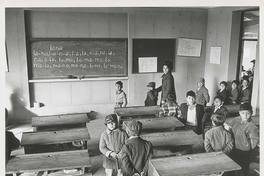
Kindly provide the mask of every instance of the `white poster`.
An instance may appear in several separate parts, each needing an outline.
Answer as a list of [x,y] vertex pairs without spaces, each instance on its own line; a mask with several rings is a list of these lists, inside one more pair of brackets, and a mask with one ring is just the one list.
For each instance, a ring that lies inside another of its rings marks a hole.
[[221,62],[221,47],[211,47],[210,50],[210,63],[213,64],[220,64]]
[[177,55],[180,56],[199,57],[200,57],[202,44],[202,40],[194,39],[179,38],[178,41],[178,46]]
[[138,63],[139,73],[157,72],[157,57],[139,57],[138,59]]

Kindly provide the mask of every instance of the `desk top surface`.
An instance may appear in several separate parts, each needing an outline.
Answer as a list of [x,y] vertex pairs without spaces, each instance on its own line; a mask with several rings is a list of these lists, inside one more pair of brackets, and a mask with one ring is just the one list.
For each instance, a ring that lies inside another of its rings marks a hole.
[[212,174],[217,172],[237,170],[241,169],[242,168],[225,154],[221,152],[212,152],[210,153],[203,153],[187,155],[180,156],[174,157],[170,157],[154,159],[151,160],[151,164],[152,168],[150,169],[154,169],[156,174],[153,174],[153,176],[190,176],[208,174]]

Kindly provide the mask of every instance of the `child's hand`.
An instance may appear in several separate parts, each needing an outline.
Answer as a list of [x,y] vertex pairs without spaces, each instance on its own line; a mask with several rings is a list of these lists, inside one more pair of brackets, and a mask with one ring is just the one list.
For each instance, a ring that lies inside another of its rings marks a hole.
[[118,154],[114,152],[111,152],[110,156],[113,158],[117,158],[118,156]]
[[231,131],[231,126],[226,123],[223,124],[224,128],[228,131]]

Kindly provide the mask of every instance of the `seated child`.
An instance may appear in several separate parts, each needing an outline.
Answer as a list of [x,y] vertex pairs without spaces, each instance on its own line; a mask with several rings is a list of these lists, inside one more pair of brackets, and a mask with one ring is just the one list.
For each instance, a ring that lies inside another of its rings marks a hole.
[[246,103],[250,103],[251,97],[251,91],[248,85],[249,85],[249,80],[245,78],[242,80],[242,85],[239,97],[238,99],[239,99],[240,104]]
[[118,124],[117,117],[115,114],[111,114],[107,116],[106,116],[105,120],[106,130],[101,135],[99,144],[99,148],[100,152],[104,155],[104,160],[103,165],[105,169],[106,176],[112,176],[113,172],[117,172],[117,176],[122,176],[120,165],[120,164],[117,158],[118,154],[125,143],[126,139],[127,141],[127,136],[126,132],[118,128]]
[[204,133],[212,127],[211,116],[215,113],[223,115],[223,116],[226,120],[227,113],[228,113],[227,109],[223,106],[223,102],[222,97],[218,96],[217,95],[214,99],[214,101],[213,106],[211,106],[207,108],[205,108],[205,113],[202,120],[203,131]]
[[123,86],[123,83],[121,81],[117,81],[115,84],[116,88],[116,103],[115,107],[126,107],[127,103],[127,100],[125,92],[122,90]]
[[180,108],[176,102],[175,101],[174,95],[173,94],[169,94],[167,100],[166,98],[165,104],[164,102],[161,106],[161,110],[159,115],[162,117],[170,116],[179,117],[181,112],[180,113]]
[[224,105],[229,104],[229,93],[227,89],[227,82],[223,81],[221,83],[220,81],[219,88],[220,88],[217,92],[217,96],[220,96],[222,98]]
[[229,155],[231,152],[234,146],[234,141],[231,135],[231,133],[226,130],[225,129],[223,125],[225,121],[225,117],[223,115],[219,114],[213,114],[211,117],[213,128],[212,128],[205,133],[204,145],[206,152],[223,151],[224,153]]
[[153,106],[157,105],[158,96],[158,92],[155,88],[155,82],[149,82],[147,86],[149,89],[148,93],[147,91],[147,96],[145,102],[145,106]]
[[196,93],[196,103],[201,105],[206,106],[206,104],[210,101],[210,97],[208,91],[208,90],[205,86],[205,82],[204,78],[200,78],[197,84],[197,88],[198,86]]
[[196,105],[195,98],[195,94],[193,91],[189,91],[186,93],[186,97],[187,103],[182,103],[180,107],[181,113],[181,115],[179,119],[181,121],[185,124],[187,129],[191,129],[198,134],[201,134],[202,132],[202,120],[204,113],[204,109],[203,105],[197,104]]
[[252,108],[250,104],[249,103],[245,103],[240,105],[239,113],[240,115],[241,116],[237,117],[227,124],[231,126],[231,130],[233,134],[235,142],[235,148],[233,154],[233,158],[242,168],[243,174],[247,175],[249,171],[249,168],[251,153],[256,147],[259,143],[259,134],[258,129],[254,123],[252,121],[251,116],[252,112]]
[[238,102],[239,92],[238,88],[239,82],[237,80],[233,80],[232,82],[232,86],[230,87],[232,87],[230,99],[232,104],[237,104]]
[[148,165],[150,158],[151,160],[152,152],[152,146],[151,142],[145,140],[140,137],[140,136],[142,129],[142,123],[139,122],[135,120],[131,120],[127,125],[126,131],[129,137],[126,143],[123,147],[118,156],[122,162],[122,174],[123,172],[125,176],[147,176],[148,172]]

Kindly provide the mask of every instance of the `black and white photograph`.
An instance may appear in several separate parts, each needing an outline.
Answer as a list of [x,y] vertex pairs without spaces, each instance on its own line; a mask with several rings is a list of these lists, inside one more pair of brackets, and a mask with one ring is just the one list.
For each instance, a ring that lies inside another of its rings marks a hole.
[[4,76],[3,119],[5,134],[5,156],[4,163],[6,176],[260,176],[260,107],[261,86],[260,61],[260,36],[260,15],[263,10],[261,6],[222,6],[189,6],[99,6],[67,7],[24,6],[18,7],[14,5],[4,7],[5,31],[3,44],[5,52],[2,59]]

